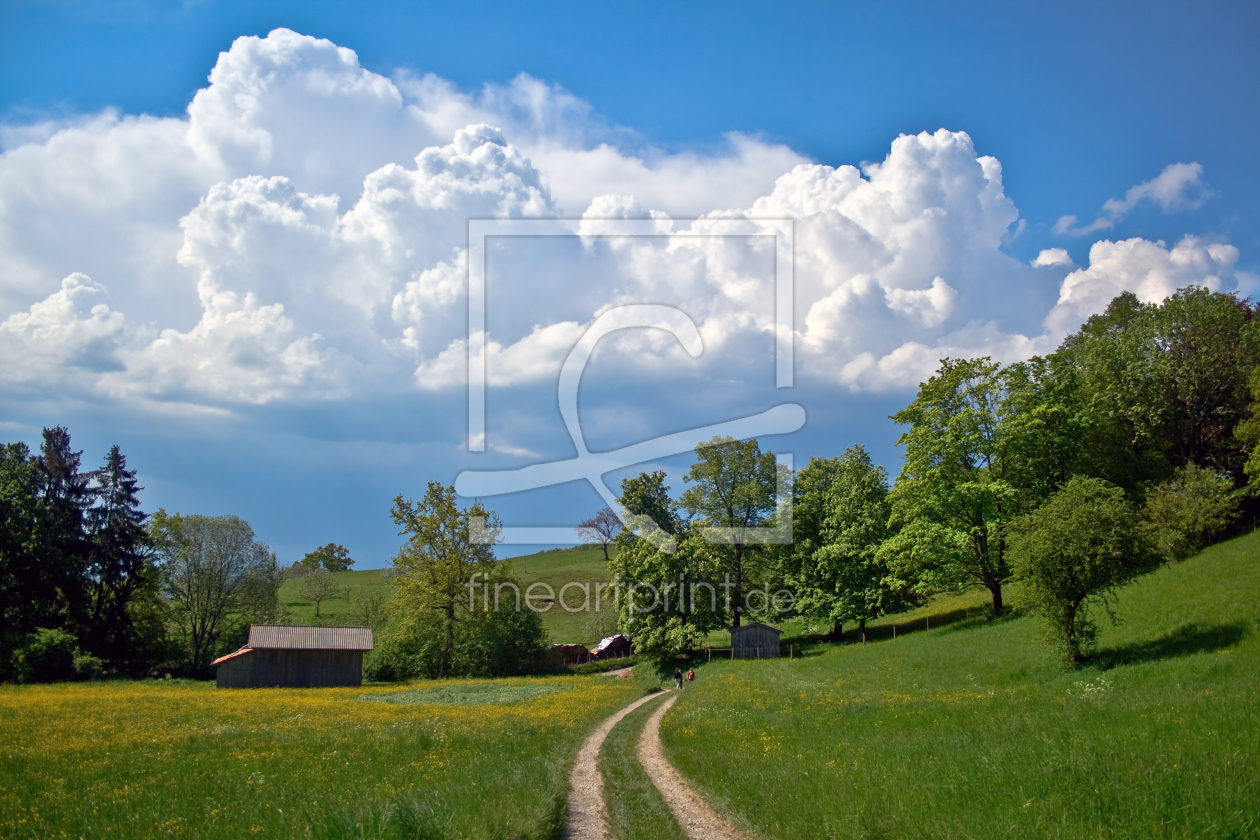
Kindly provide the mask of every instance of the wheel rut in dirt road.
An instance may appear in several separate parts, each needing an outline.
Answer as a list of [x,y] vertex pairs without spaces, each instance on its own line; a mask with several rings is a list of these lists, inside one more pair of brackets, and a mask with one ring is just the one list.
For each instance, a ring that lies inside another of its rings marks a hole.
[[745,836],[736,830],[730,822],[716,812],[698,795],[665,757],[659,734],[661,721],[664,715],[679,698],[676,694],[664,702],[648,719],[638,743],[637,754],[641,765],[658,790],[685,834],[692,840],[746,840]]
[[642,705],[660,697],[667,692],[658,692],[644,697],[628,705],[603,721],[597,729],[583,743],[570,776],[570,789],[567,802],[568,818],[565,833],[566,840],[612,840],[607,807],[603,790],[603,780],[598,761],[601,748],[612,729],[624,718]]

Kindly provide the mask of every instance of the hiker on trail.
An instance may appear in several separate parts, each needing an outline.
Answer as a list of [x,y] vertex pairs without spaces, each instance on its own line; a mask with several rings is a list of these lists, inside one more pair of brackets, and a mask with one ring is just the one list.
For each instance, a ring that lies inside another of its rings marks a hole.
[[683,686],[683,677],[682,673],[680,669],[676,668],[674,674],[674,680],[676,687],[676,689],[681,690]]
[[685,678],[687,683],[693,682],[695,677],[694,669],[689,669]]

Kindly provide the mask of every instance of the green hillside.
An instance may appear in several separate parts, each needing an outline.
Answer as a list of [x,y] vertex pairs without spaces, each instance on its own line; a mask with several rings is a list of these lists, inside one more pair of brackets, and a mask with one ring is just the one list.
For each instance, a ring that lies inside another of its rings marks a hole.
[[[546,583],[557,595],[563,586],[571,582],[592,584],[610,580],[602,550],[597,546],[581,546],[539,552],[510,559],[508,565],[512,573],[526,587],[537,582]],[[320,618],[315,617],[315,604],[301,597],[303,582],[300,578],[285,580],[279,596],[297,623],[316,623],[335,624],[344,621],[358,590],[378,588],[387,593],[391,583],[382,576],[382,569],[333,573],[332,577],[342,588],[340,595],[319,604]],[[566,612],[558,603],[541,613],[544,626],[553,642],[574,642],[588,644],[597,642],[599,638],[588,638],[587,614]],[[566,594],[566,603],[576,608],[583,600],[581,590],[571,589]],[[541,607],[547,591],[538,587],[535,602]],[[592,585],[591,596],[593,608],[594,590]]]
[[868,634],[868,643],[813,647],[796,660],[715,662],[705,666],[665,721],[663,736],[674,763],[725,811],[764,838],[1153,837],[1216,838],[1260,837],[1260,569],[1260,534],[1249,534],[1213,547],[1184,563],[1164,568],[1123,588],[1116,611],[1123,624],[1103,627],[1096,654],[1082,671],[1065,670],[1041,639],[1042,624],[1026,616],[986,622],[969,598],[943,599],[916,615],[897,616],[897,640],[887,625]]
[[316,608],[314,603],[302,598],[303,579],[295,578],[284,581],[280,590],[281,601],[293,616],[295,622],[301,624],[321,623],[335,625],[339,623],[339,617],[344,621],[344,615],[348,612],[356,591],[375,589],[388,593],[391,583],[382,576],[383,569],[332,573],[332,577],[342,589],[341,593],[331,599],[323,601],[319,606],[320,617],[316,619]]

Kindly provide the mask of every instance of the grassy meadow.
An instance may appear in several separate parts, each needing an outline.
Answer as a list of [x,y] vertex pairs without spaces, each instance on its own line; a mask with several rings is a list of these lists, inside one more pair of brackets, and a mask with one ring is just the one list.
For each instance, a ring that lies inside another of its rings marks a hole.
[[[1117,627],[1103,621],[1097,652],[1081,671],[1064,670],[1034,617],[988,618],[987,592],[941,597],[921,609],[871,623],[864,646],[851,630],[844,644],[827,644],[788,624],[783,645],[795,646],[795,659],[696,662],[698,675],[663,722],[666,749],[678,769],[752,838],[1260,838],[1260,534],[1249,533],[1139,579],[1120,591]],[[220,838],[555,838],[562,832],[568,771],[580,740],[605,716],[662,684],[660,672],[645,663],[632,680],[597,676],[427,681],[341,689],[217,691],[210,683],[163,681],[0,686],[0,838]],[[683,837],[637,760],[634,744],[657,703],[647,703],[612,730],[600,759],[612,824],[619,840]],[[607,580],[606,567],[598,548],[545,552],[512,561],[525,583]],[[555,639],[580,639],[584,619],[555,608],[542,616]],[[350,585],[389,586],[377,571],[339,574]]]
[[349,689],[277,689],[217,691],[212,683],[154,682],[0,686],[0,836],[7,838],[224,838],[260,836],[278,838],[552,838],[563,822],[568,766],[582,736],[601,719],[644,692],[638,682],[594,676],[417,683]]
[[[663,723],[663,739],[677,767],[755,836],[770,838],[834,837],[839,838],[1227,838],[1260,837],[1260,535],[1252,533],[1213,547],[1186,562],[1162,569],[1124,588],[1116,608],[1122,625],[1103,625],[1097,653],[1083,671],[1065,671],[1041,638],[1041,623],[1030,617],[985,621],[979,596],[939,600],[915,616],[898,616],[898,638],[892,641],[890,621],[868,633],[868,645],[814,646],[796,661],[716,661],[704,667]],[[930,631],[924,619],[936,612]]]

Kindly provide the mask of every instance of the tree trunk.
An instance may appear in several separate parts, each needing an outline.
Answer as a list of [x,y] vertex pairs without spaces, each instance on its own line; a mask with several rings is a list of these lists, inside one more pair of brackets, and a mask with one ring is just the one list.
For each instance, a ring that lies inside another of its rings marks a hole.
[[1075,631],[1075,619],[1079,604],[1069,604],[1065,610],[1064,620],[1065,645],[1068,658],[1073,667],[1078,667],[1084,660],[1079,644],[1079,640]]
[[[737,628],[741,626],[742,598],[742,564],[737,565],[734,587],[734,610],[733,627]],[[737,553],[737,564],[740,564],[740,557]]]
[[866,618],[864,617],[859,620],[859,625],[858,629],[859,635],[859,639],[864,641],[866,622]]
[[985,584],[992,594],[993,616],[998,617],[1003,614],[1003,602],[1001,581],[992,581]]
[[603,552],[605,561],[609,561],[608,547],[608,543],[604,542],[606,543],[602,543]]
[[829,640],[836,641],[843,640],[843,621],[835,621],[831,632],[828,636]]

